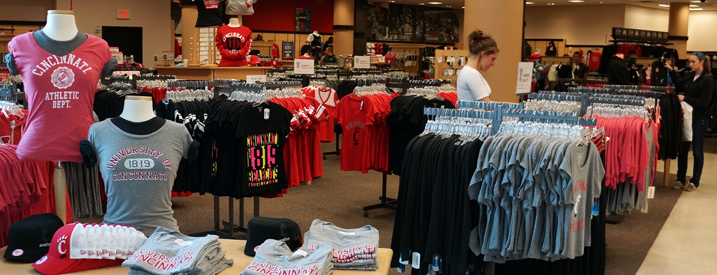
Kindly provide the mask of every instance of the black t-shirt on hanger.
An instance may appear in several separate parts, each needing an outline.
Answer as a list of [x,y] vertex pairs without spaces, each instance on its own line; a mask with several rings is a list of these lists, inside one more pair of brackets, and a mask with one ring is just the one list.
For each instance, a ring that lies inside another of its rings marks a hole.
[[207,27],[222,26],[223,22],[222,21],[224,6],[223,0],[194,0],[198,11],[198,15],[195,27]]
[[286,168],[284,158],[284,148],[286,139],[290,132],[290,124],[293,117],[290,111],[278,104],[271,102],[264,102],[257,106],[246,107],[240,112],[237,124],[236,135],[240,142],[239,152],[241,159],[238,171],[241,185],[238,189],[242,196],[252,196],[266,194],[280,194],[282,189],[288,188],[288,182],[286,178]]

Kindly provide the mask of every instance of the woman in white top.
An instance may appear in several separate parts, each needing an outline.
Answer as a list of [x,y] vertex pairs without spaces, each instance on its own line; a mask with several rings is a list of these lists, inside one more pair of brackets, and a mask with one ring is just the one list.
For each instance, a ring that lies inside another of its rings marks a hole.
[[457,92],[459,100],[474,101],[483,101],[490,102],[491,88],[481,74],[489,69],[494,65],[499,52],[496,41],[490,36],[485,36],[481,30],[475,30],[468,36],[469,44],[469,48],[471,55],[467,63],[462,69],[458,76],[457,83]]

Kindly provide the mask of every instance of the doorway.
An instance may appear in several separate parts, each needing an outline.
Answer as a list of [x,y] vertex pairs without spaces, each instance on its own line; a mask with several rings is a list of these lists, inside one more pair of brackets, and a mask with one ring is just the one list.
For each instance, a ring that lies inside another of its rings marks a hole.
[[142,27],[125,27],[103,26],[102,29],[102,38],[107,42],[110,47],[118,47],[121,52],[126,56],[133,55],[134,57],[134,61],[138,63],[143,63],[143,34]]

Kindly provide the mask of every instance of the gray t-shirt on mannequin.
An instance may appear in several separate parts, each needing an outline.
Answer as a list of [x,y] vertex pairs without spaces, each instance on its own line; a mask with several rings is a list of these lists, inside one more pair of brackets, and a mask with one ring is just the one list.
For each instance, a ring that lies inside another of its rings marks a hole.
[[[80,32],[72,39],[67,41],[57,41],[52,39],[45,34],[42,29],[37,31],[33,32],[33,37],[37,44],[44,50],[56,56],[65,56],[81,46],[87,39],[87,34]],[[102,74],[103,77],[111,75],[117,66],[117,61],[113,58],[108,61],[105,65]],[[8,53],[5,57],[5,61],[9,70],[11,75],[18,75],[13,55]]]
[[89,129],[88,138],[97,156],[98,164],[105,183],[105,190],[108,198],[107,207],[107,213],[104,217],[104,222],[131,225],[149,236],[160,226],[172,230],[179,231],[178,226],[173,214],[171,199],[171,191],[181,159],[187,157],[191,145],[193,141],[188,131],[183,125],[167,121],[158,131],[144,135],[137,135],[128,133],[122,130],[109,120],[93,124]]

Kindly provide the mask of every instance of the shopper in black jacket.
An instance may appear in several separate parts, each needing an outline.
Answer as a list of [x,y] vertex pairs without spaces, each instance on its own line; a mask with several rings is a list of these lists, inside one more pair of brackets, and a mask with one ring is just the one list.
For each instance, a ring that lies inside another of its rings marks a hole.
[[609,64],[608,75],[608,83],[612,85],[631,85],[628,67],[627,63],[623,57],[615,55],[611,59]]
[[[692,73],[681,79],[670,65],[666,64],[665,67],[669,72],[672,79],[677,80],[678,94],[679,99],[693,106],[692,123],[693,136],[692,145],[694,159],[693,175],[685,189],[687,191],[696,191],[699,183],[704,163],[704,157],[703,148],[708,120],[711,116],[710,110],[714,102],[713,98],[715,81],[710,72],[710,61],[702,54],[698,52],[694,52],[689,58],[689,62]],[[688,164],[688,155],[690,147],[690,142],[682,142],[678,156],[678,163],[677,182],[673,184],[673,189],[681,189],[686,182],[686,172]]]

